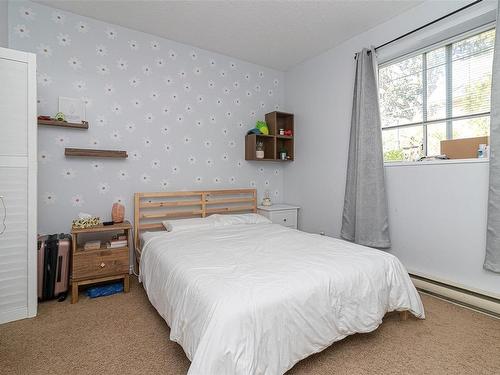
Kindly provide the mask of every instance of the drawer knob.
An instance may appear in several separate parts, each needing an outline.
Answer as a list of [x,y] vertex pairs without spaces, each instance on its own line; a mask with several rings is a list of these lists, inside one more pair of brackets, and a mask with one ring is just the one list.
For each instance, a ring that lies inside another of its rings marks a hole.
[[103,261],[100,265],[101,268],[104,268],[105,267],[105,263]]

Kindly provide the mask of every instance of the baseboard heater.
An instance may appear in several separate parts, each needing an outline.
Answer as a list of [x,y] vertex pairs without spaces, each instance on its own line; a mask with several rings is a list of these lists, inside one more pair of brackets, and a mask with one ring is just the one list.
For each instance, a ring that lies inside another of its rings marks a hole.
[[500,299],[462,288],[458,287],[410,273],[410,276],[414,284],[418,289],[428,293],[445,299],[458,304],[490,314],[500,318]]

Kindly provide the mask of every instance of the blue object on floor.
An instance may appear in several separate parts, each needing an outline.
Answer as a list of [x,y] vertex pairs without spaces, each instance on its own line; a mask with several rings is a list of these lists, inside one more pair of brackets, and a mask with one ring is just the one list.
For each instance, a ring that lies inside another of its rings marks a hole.
[[90,298],[94,298],[103,296],[107,296],[118,293],[123,292],[123,283],[119,282],[111,284],[109,284],[100,286],[92,287],[87,290],[87,294]]

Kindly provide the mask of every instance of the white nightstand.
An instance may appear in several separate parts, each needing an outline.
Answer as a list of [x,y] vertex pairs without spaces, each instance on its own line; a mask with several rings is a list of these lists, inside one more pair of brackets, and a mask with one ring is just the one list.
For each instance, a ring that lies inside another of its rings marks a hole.
[[258,206],[258,213],[270,219],[273,223],[296,229],[297,229],[297,219],[299,206],[284,204],[274,204],[271,206]]

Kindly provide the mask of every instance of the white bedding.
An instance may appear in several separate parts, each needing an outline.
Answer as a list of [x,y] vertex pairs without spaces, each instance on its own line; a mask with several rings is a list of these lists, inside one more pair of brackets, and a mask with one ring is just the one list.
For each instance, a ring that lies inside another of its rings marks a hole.
[[424,318],[424,310],[419,296],[403,266],[396,257],[384,252],[323,236],[309,234],[274,224],[228,225],[192,231],[145,233],[140,266],[141,279],[150,301],[171,328],[170,338],[182,346],[191,363],[188,374],[207,375],[270,374],[282,374],[302,359],[325,348],[350,334],[372,331],[380,325],[385,314],[394,310],[410,310],[416,317]]

